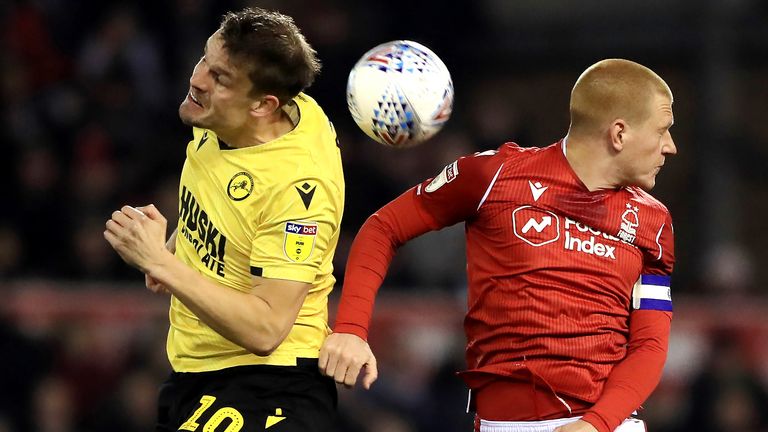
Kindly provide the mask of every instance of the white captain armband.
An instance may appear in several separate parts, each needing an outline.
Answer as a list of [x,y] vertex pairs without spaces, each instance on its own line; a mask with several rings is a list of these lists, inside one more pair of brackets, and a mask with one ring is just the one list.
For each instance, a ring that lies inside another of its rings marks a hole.
[[647,275],[643,274],[635,284],[632,295],[633,299],[633,309],[638,310],[644,310],[673,311],[670,284],[671,276],[657,275]]

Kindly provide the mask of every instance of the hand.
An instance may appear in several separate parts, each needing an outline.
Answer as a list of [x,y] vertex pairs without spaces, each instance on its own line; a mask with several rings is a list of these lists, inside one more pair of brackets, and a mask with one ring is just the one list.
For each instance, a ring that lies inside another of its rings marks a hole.
[[165,238],[167,221],[153,205],[137,208],[129,206],[124,206],[118,211],[112,212],[112,218],[106,222],[105,238],[126,263],[133,266],[146,273],[151,266],[159,262],[164,254],[169,253],[165,247]]
[[376,359],[367,342],[354,334],[334,333],[327,338],[320,351],[319,362],[320,371],[326,376],[333,377],[336,382],[350,388],[354,386],[361,371],[363,372],[362,385],[367,391],[377,378],[378,374]]
[[577,421],[563,426],[558,427],[552,432],[597,432],[597,430],[594,426],[587,422],[582,420]]
[[165,285],[153,278],[149,275],[145,273],[145,284],[148,289],[153,292],[157,294],[170,294],[170,291]]

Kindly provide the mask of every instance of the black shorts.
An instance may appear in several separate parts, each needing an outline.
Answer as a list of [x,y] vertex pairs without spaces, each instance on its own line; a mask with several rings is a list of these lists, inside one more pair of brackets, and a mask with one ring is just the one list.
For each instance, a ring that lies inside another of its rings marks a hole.
[[246,432],[257,431],[280,432],[335,432],[337,397],[336,387],[333,380],[320,374],[316,359],[300,359],[297,367],[259,365],[234,367],[218,371],[195,373],[172,373],[167,381],[160,387],[156,432],[186,431],[195,432]]

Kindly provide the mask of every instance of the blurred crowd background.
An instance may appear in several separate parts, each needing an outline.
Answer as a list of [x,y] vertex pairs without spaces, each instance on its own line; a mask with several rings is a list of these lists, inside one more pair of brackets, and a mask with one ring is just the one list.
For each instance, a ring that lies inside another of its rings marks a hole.
[[[649,66],[667,80],[675,95],[673,136],[680,152],[663,167],[654,194],[669,206],[675,221],[678,260],[673,284],[676,312],[669,358],[662,383],[641,413],[653,432],[713,431],[768,432],[768,233],[768,3],[763,0],[654,0],[613,2],[598,0],[491,0],[463,1],[277,0],[257,2],[198,0],[107,2],[91,0],[5,0],[0,2],[1,178],[5,188],[0,225],[0,432],[128,432],[152,430],[157,387],[169,371],[164,351],[168,299],[145,291],[141,275],[123,264],[102,238],[104,221],[120,205],[155,203],[173,225],[177,211],[177,184],[190,131],[179,122],[176,109],[188,90],[188,78],[207,37],[217,28],[221,13],[250,4],[275,9],[293,16],[324,63],[322,74],[308,92],[324,107],[338,130],[346,170],[347,196],[343,235],[336,256],[336,274],[340,282],[350,241],[367,216],[414,183],[432,176],[458,156],[513,141],[525,146],[545,146],[563,137],[568,127],[568,97],[573,82],[587,66],[605,57],[629,58]],[[471,431],[471,418],[463,414],[467,393],[453,372],[463,367],[462,317],[465,307],[463,227],[458,226],[425,236],[406,246],[396,258],[378,303],[371,341],[380,363],[380,379],[369,392],[340,390],[342,432]],[[348,70],[367,49],[392,39],[413,39],[433,49],[451,69],[456,91],[454,115],[439,136],[417,148],[396,152],[374,143],[355,127],[346,109],[345,89]]]

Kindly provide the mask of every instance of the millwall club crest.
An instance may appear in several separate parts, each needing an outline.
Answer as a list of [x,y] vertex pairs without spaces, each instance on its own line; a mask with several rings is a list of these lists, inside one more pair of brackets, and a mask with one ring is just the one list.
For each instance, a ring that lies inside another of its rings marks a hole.
[[227,193],[230,199],[237,201],[241,201],[248,197],[252,192],[254,188],[254,183],[253,178],[249,172],[238,172],[230,180],[227,186]]
[[622,241],[632,244],[636,238],[637,232],[637,227],[639,226],[638,207],[634,206],[634,207],[629,203],[626,204],[626,209],[622,216],[621,227],[617,235]]
[[311,254],[318,231],[318,225],[314,222],[295,222],[291,221],[286,223],[285,229],[284,252],[291,261],[298,262],[304,262]]

